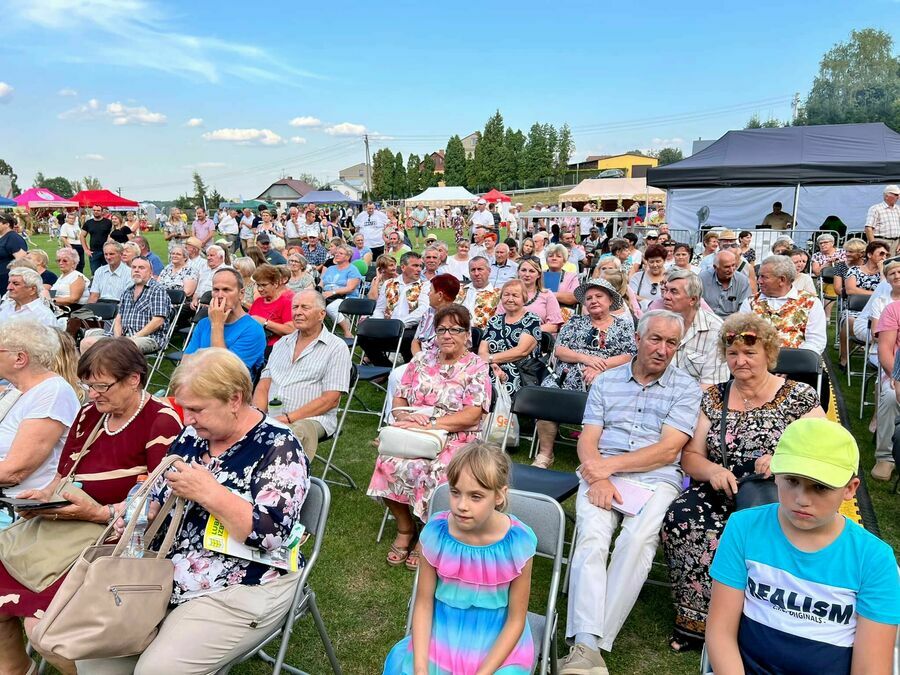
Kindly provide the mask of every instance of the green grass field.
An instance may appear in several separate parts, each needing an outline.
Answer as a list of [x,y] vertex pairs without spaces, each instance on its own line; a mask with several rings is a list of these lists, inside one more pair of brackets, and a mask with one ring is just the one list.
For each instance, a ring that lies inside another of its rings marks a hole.
[[[320,609],[345,673],[363,675],[380,673],[385,655],[394,642],[402,637],[413,574],[404,568],[390,568],[384,561],[394,533],[393,523],[388,523],[384,540],[376,544],[375,539],[384,509],[364,494],[377,455],[370,442],[376,435],[375,416],[349,415],[335,459],[360,485],[359,491],[332,486],[332,508],[322,554],[310,582],[317,593]],[[607,662],[612,673],[680,675],[699,672],[699,658],[697,652],[677,655],[666,647],[673,615],[668,589],[646,584]],[[292,639],[287,662],[313,674],[327,673],[331,671],[311,618],[299,623]],[[889,485],[867,480],[883,536],[893,547],[896,554],[900,548],[900,496],[890,494]],[[866,427],[873,408],[867,408],[865,420],[857,420],[859,386],[857,377],[850,392],[842,381],[853,431],[860,445],[866,476],[873,463],[873,439]],[[536,560],[531,607],[542,612],[550,570],[546,560]],[[555,468],[573,471],[577,463],[574,446],[557,446]],[[235,673],[267,673],[271,669],[257,660],[237,667]],[[165,260],[165,245],[159,232],[148,235],[154,250]],[[45,247],[53,261],[53,247],[45,237],[35,236],[33,245]],[[363,398],[371,405],[379,405],[379,399],[363,384]],[[560,626],[565,626],[565,596],[559,596]],[[515,461],[529,462],[523,441],[523,449],[513,455]],[[664,570],[654,569],[653,577],[665,581]],[[452,238],[449,230],[438,233],[448,243]],[[316,463],[313,470],[320,476],[322,464]],[[564,507],[573,509],[571,500]],[[327,443],[319,449],[327,452]]]

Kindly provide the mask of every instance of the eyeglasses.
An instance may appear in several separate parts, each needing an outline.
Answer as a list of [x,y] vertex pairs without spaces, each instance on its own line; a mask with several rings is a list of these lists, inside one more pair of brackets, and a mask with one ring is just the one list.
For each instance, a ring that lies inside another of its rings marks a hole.
[[676,244],[674,243],[676,242],[666,242],[662,245],[667,248],[674,248]]
[[118,379],[111,383],[92,383],[86,382],[82,380],[81,384],[88,389],[101,394],[108,392],[109,389],[120,381]]
[[467,332],[465,328],[459,327],[440,327],[435,330],[436,335],[445,335],[449,334],[456,335],[460,335]]
[[729,332],[724,335],[723,339],[726,346],[732,346],[736,340],[740,340],[747,346],[751,347],[755,345],[759,338],[754,332],[746,331],[741,332]]

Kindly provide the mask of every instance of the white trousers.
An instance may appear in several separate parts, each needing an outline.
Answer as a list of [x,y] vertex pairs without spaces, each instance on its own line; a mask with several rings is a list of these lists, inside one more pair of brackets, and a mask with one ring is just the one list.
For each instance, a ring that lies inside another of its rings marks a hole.
[[886,461],[893,462],[893,436],[898,415],[900,415],[900,409],[891,378],[885,376],[883,372],[879,374],[878,385],[878,401],[876,417],[877,426],[875,456],[876,461]]
[[338,324],[346,319],[344,315],[339,313],[339,308],[343,301],[341,300],[336,300],[326,305],[326,313],[333,323]]
[[393,399],[396,395],[396,391],[399,386],[408,364],[402,364],[392,370],[389,376],[386,389],[387,393],[387,409],[386,422],[388,425],[393,424],[394,420],[391,410],[392,409]]
[[[576,507],[577,538],[575,550],[570,565],[571,569],[566,636],[571,639],[578,633],[588,633],[598,636],[600,648],[609,651],[636,601],[649,573],[658,544],[661,524],[669,505],[680,493],[679,488],[667,483],[660,483],[654,494],[637,516],[625,516],[617,511],[602,509],[591,504],[587,496],[588,484],[582,479],[579,485]],[[614,533],[621,523],[621,529],[615,540],[615,546],[607,569],[607,561]]]

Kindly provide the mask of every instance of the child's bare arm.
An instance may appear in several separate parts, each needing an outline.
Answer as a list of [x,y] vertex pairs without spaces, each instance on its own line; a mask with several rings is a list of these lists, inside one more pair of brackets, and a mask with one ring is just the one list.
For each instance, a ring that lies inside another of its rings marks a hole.
[[713,580],[712,585],[712,595],[709,613],[706,624],[706,643],[711,664],[716,675],[744,675],[744,669],[737,642],[738,630],[744,602],[744,591]]
[[419,675],[428,675],[429,649],[433,616],[434,598],[437,578],[435,570],[427,561],[424,556],[420,555],[418,566],[418,580],[417,591],[414,602],[412,625],[412,635],[414,674]]
[[889,675],[892,671],[893,649],[897,634],[897,626],[876,622],[857,615],[857,623],[852,655],[851,675]]
[[509,607],[505,624],[489,653],[476,671],[476,675],[491,675],[500,667],[515,647],[521,637],[527,618],[528,605],[530,594],[532,564],[533,560],[529,560],[519,576],[511,583],[509,591]]

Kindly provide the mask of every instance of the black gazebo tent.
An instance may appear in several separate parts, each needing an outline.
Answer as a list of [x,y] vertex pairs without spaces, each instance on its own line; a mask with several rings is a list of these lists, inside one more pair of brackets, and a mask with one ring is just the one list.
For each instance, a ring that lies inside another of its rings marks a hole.
[[731,131],[702,151],[677,163],[649,169],[647,179],[648,184],[661,188],[782,186],[875,183],[887,183],[900,180],[900,135],[881,123],[805,126]]

